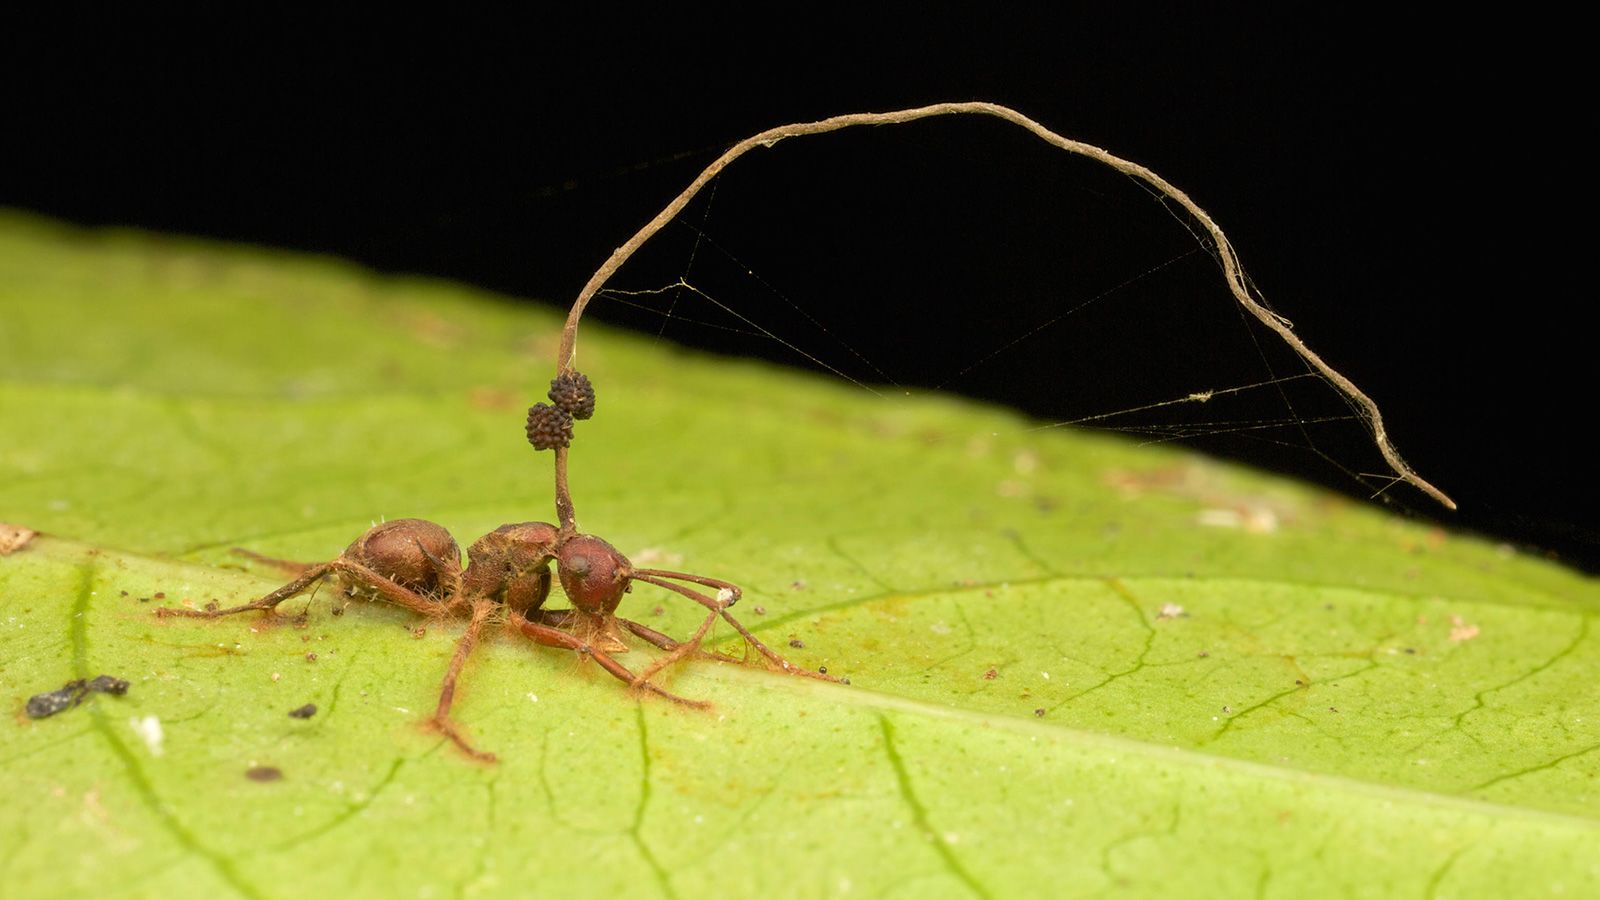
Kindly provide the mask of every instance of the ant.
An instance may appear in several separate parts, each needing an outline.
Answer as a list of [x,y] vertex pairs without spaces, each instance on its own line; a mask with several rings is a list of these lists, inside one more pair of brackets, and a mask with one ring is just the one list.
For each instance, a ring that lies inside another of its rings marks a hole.
[[[700,651],[700,643],[718,618],[725,620],[772,666],[784,672],[847,684],[847,680],[799,668],[775,652],[726,611],[741,598],[741,589],[732,583],[706,576],[637,567],[603,538],[578,532],[566,480],[566,451],[571,442],[574,420],[591,418],[596,396],[588,377],[568,368],[552,381],[549,396],[554,405],[537,403],[529,410],[526,433],[535,450],[555,449],[559,526],[539,521],[504,525],[475,541],[468,549],[468,565],[463,569],[458,544],[443,526],[420,519],[395,519],[372,527],[329,563],[305,564],[245,554],[300,574],[294,580],[250,603],[222,609],[159,608],[157,617],[215,618],[256,610],[268,612],[331,576],[339,578],[346,597],[391,603],[429,618],[468,618],[442,683],[438,704],[427,724],[474,758],[492,763],[494,754],[474,748],[449,716],[461,670],[479,641],[483,628],[495,619],[539,644],[576,651],[636,690],[645,690],[688,708],[709,708],[707,702],[680,697],[651,682],[659,672],[689,655],[725,658]],[[678,641],[641,623],[615,615],[617,607],[636,581],[679,593],[708,610],[705,620],[686,641]],[[635,675],[611,655],[627,651],[622,628],[666,652]],[[552,584],[551,564],[572,608],[544,609]]]

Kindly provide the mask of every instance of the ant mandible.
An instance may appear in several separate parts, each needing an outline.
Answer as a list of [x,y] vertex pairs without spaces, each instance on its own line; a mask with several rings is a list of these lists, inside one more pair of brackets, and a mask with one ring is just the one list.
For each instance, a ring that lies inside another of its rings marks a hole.
[[[215,618],[255,610],[269,611],[332,575],[339,579],[348,598],[388,602],[430,618],[468,618],[467,629],[458,642],[442,684],[438,704],[427,724],[475,758],[493,762],[495,755],[473,747],[449,716],[460,673],[479,641],[483,628],[495,619],[539,644],[571,650],[592,659],[615,678],[684,706],[706,709],[707,703],[678,696],[652,683],[652,678],[668,666],[692,654],[707,656],[699,646],[718,617],[726,621],[771,665],[785,672],[836,682],[844,680],[799,668],[772,650],[727,611],[742,595],[739,587],[723,580],[685,573],[636,567],[603,538],[577,532],[566,476],[566,453],[572,438],[574,420],[592,417],[596,395],[587,376],[566,369],[550,384],[551,405],[537,403],[529,410],[526,433],[534,449],[556,451],[557,510],[560,526],[538,521],[504,525],[475,541],[468,550],[468,564],[463,570],[458,544],[443,526],[420,519],[396,519],[374,526],[330,562],[310,565],[256,557],[299,572],[299,577],[255,601],[226,609],[170,607],[155,610],[159,617]],[[705,619],[691,637],[681,642],[643,624],[617,615],[615,610],[636,581],[677,592],[708,610]],[[636,674],[611,655],[627,651],[621,628],[667,652]],[[552,584],[551,563],[572,608],[544,609]],[[689,585],[715,590],[714,597]]]

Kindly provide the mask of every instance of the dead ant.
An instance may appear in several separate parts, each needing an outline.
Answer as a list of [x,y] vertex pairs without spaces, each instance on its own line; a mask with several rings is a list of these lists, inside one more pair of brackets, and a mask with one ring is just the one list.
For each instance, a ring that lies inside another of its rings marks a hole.
[[[495,619],[539,644],[569,649],[591,659],[619,680],[687,707],[706,708],[708,703],[678,696],[651,682],[660,671],[689,655],[713,656],[700,650],[702,640],[719,617],[729,623],[771,665],[785,672],[836,682],[843,680],[802,669],[773,651],[726,611],[741,598],[740,587],[719,579],[679,572],[634,567],[625,556],[600,537],[578,533],[566,484],[566,456],[574,421],[593,415],[595,394],[588,377],[567,369],[552,382],[549,394],[554,406],[538,403],[528,411],[527,435],[536,450],[556,449],[558,526],[538,521],[504,525],[475,541],[468,550],[468,564],[463,570],[458,544],[443,526],[420,519],[396,519],[374,526],[329,563],[307,564],[250,556],[300,573],[297,578],[255,601],[224,609],[160,608],[154,612],[161,617],[215,618],[254,610],[269,611],[332,575],[341,581],[346,597],[388,602],[430,618],[468,618],[467,630],[458,642],[441,687],[438,705],[428,724],[475,758],[493,762],[495,755],[473,748],[449,717],[458,679],[486,624]],[[635,581],[672,590],[707,609],[706,619],[688,639],[681,642],[643,624],[614,614]],[[611,654],[627,651],[621,628],[667,652],[636,674],[615,660]],[[552,584],[551,563],[572,608],[544,609]],[[716,590],[714,597],[687,584]]]

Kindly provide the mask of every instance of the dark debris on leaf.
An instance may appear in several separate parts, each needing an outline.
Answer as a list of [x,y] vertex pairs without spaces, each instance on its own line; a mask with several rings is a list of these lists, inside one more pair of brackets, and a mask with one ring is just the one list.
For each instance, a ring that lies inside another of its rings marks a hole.
[[259,782],[273,782],[283,779],[283,773],[279,768],[268,766],[255,766],[246,770],[245,776],[251,780]]
[[288,715],[293,718],[302,719],[309,719],[315,715],[317,711],[317,705],[309,703],[290,711]]
[[49,717],[76,706],[90,693],[103,693],[119,696],[125,695],[130,685],[128,681],[103,674],[91,679],[78,679],[68,682],[59,689],[35,695],[28,699],[25,709],[29,718],[38,719]]

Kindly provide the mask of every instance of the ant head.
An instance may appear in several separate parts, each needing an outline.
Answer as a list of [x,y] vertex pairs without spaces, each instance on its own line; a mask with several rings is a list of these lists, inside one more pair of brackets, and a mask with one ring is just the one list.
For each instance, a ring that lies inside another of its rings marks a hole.
[[632,571],[630,562],[608,542],[591,535],[576,535],[562,544],[557,556],[558,575],[563,588],[574,607],[590,615],[611,615],[628,589]]

